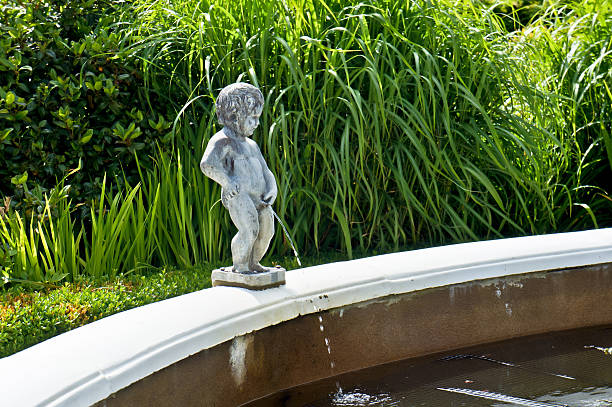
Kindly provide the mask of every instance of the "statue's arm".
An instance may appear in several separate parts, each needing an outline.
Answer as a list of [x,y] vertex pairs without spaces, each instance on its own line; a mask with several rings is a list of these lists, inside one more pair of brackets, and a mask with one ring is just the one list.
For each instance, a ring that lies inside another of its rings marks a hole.
[[224,144],[223,141],[215,137],[213,137],[209,142],[200,163],[201,171],[208,177],[212,179],[226,189],[231,182],[230,177],[223,165],[223,148]]

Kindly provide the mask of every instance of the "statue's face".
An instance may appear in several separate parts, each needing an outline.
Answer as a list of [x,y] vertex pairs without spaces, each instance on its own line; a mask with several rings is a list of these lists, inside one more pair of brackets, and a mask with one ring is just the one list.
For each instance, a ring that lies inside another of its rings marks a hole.
[[255,129],[259,126],[259,118],[261,114],[261,109],[259,109],[255,112],[252,112],[241,120],[238,123],[240,128],[239,130],[245,137],[249,137],[253,134]]

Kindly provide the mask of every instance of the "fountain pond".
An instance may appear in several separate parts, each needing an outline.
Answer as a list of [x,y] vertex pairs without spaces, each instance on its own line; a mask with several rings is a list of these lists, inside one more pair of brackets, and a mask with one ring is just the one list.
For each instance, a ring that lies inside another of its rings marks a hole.
[[244,407],[284,406],[288,407],[409,406],[462,406],[485,407],[520,406],[543,407],[612,407],[612,355],[605,353],[612,342],[612,326],[605,326],[537,335],[391,363],[341,375],[300,386],[248,403]]

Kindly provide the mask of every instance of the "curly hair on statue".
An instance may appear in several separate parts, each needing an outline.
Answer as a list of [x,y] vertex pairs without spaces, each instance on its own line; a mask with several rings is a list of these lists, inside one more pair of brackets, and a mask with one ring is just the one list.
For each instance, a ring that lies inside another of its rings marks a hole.
[[234,127],[239,117],[245,117],[251,113],[262,109],[264,104],[264,100],[262,92],[256,87],[246,83],[238,82],[224,88],[219,94],[215,104],[217,117],[220,124],[224,126]]

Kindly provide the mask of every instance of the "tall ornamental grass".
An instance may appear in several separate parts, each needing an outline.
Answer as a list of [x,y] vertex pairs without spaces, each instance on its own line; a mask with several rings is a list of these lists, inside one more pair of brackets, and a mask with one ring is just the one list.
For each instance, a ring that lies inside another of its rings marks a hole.
[[82,243],[82,229],[77,226],[73,214],[75,207],[69,197],[70,185],[65,184],[67,178],[79,169],[66,175],[44,198],[44,204],[39,206],[37,211],[32,211],[28,216],[10,210],[9,204],[0,213],[0,287],[8,282],[17,283],[32,283],[39,287],[53,285],[66,278],[70,279],[79,278],[83,265],[83,260],[79,253]]
[[[549,7],[541,19],[526,30],[525,36],[529,41],[533,59],[540,61],[540,69],[532,75],[537,79],[537,89],[548,101],[543,105],[550,106],[547,117],[554,122],[554,129],[560,138],[572,144],[574,148],[569,151],[574,157],[568,170],[564,172],[565,184],[580,188],[579,199],[580,205],[591,201],[593,210],[597,213],[597,222],[609,225],[612,218],[609,194],[612,187],[612,5],[608,2],[583,1],[559,7]],[[583,188],[586,184],[592,188]]]
[[[182,107],[180,126],[195,128],[189,121],[208,124],[203,130],[176,133],[176,144],[182,155],[199,156],[209,137],[217,131],[212,108],[214,97],[223,86],[241,79],[259,86],[266,96],[266,106],[256,138],[280,184],[276,210],[289,220],[300,249],[337,248],[350,254],[354,246],[387,250],[413,244],[428,244],[593,227],[611,208],[604,186],[588,184],[594,179],[601,183],[605,176],[584,177],[584,172],[609,171],[600,161],[603,138],[586,145],[579,142],[579,134],[565,131],[580,122],[579,117],[562,110],[573,106],[564,102],[575,97],[551,86],[561,74],[545,61],[549,54],[515,53],[521,40],[536,49],[529,32],[509,34],[493,7],[483,8],[472,2],[387,1],[354,3],[343,1],[240,1],[228,3],[151,1],[135,3],[131,17],[137,22],[123,26],[132,51],[141,58],[148,85]],[[566,19],[554,24],[574,25],[573,15],[559,11]],[[599,101],[601,108],[609,112],[609,105]]]

